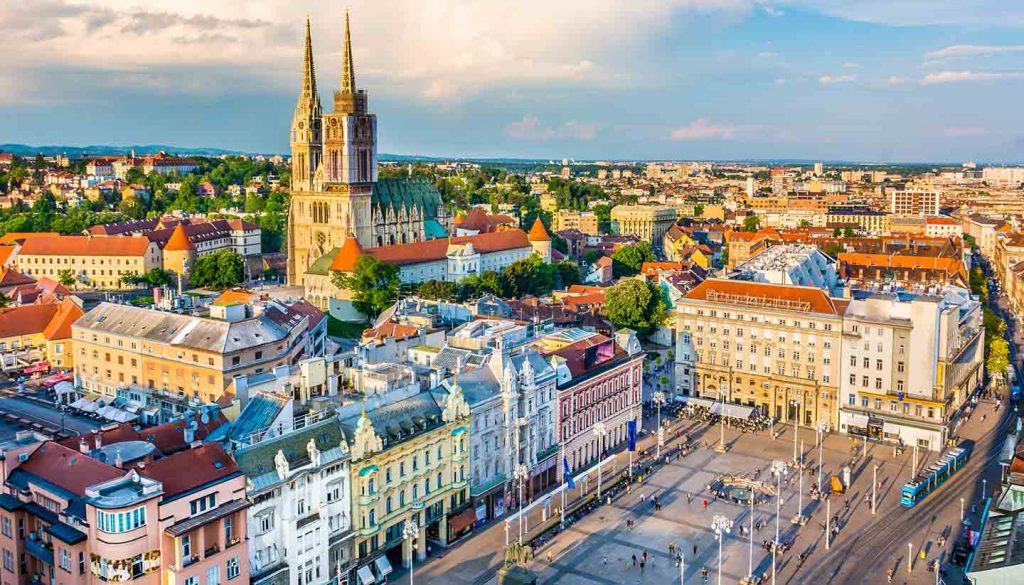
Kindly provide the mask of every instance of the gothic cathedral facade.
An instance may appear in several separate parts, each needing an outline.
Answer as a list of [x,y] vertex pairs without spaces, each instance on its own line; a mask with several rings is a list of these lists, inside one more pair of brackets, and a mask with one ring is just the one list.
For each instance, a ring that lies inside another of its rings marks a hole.
[[389,179],[378,181],[376,116],[368,112],[368,92],[356,88],[349,22],[347,13],[340,89],[334,92],[333,113],[324,113],[317,89],[309,22],[307,18],[302,86],[291,126],[291,195],[287,237],[288,284],[301,285],[306,271],[314,262],[337,251],[350,233],[365,247],[410,243],[446,235],[451,228],[451,218],[444,208],[439,192],[427,180]]

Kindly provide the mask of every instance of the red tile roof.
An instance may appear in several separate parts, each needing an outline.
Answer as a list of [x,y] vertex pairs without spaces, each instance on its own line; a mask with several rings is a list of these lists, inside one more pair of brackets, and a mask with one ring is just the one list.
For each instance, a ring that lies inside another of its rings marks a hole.
[[186,450],[148,464],[141,473],[147,477],[159,481],[163,484],[163,495],[165,499],[173,497],[201,486],[221,481],[229,477],[241,473],[232,459],[217,442],[211,442],[195,448]]
[[930,217],[926,218],[926,223],[932,225],[957,225],[957,222],[951,218],[942,216],[938,217]]
[[17,469],[27,472],[80,496],[84,496],[86,488],[122,476],[125,472],[58,443],[47,441],[32,453],[27,460],[21,463]]
[[57,237],[33,237],[26,239],[18,255],[110,256],[144,256],[148,250],[150,243],[149,239],[139,236],[110,237],[66,236]]
[[44,329],[43,334],[47,340],[52,340],[69,339],[71,336],[71,325],[85,314],[83,310],[71,297],[66,297],[60,303],[56,313]]
[[482,209],[478,207],[473,207],[462,221],[459,227],[466,230],[476,230],[482,232],[488,231],[489,225],[488,214]]
[[355,236],[349,235],[346,239],[342,247],[336,255],[331,264],[330,270],[335,271],[350,272],[354,271],[355,264],[359,257],[362,255],[363,251]]
[[35,283],[36,279],[25,275],[15,269],[9,268],[7,269],[3,269],[0,273],[0,287],[14,287],[24,285],[30,285]]
[[9,232],[0,237],[0,245],[6,245],[18,242],[29,238],[50,237],[56,237],[61,235],[56,232]]
[[58,311],[59,306],[54,304],[45,304],[43,305],[28,305],[16,307],[10,307],[0,310],[0,339],[12,337],[17,337],[42,333],[47,327]]
[[529,241],[550,241],[551,239],[540,218],[537,218],[530,230],[529,235]]
[[914,269],[925,269],[941,271],[951,275],[959,274],[966,279],[967,275],[963,262],[959,258],[943,257],[929,257],[905,255],[857,253],[844,252],[837,255],[837,261],[841,264],[860,266]]
[[[102,444],[107,445],[128,441],[145,441],[154,445],[161,454],[168,455],[190,448],[184,440],[185,419],[171,422],[137,431],[130,424],[122,423],[111,429],[94,432],[83,436],[90,443],[90,448],[94,447],[96,434],[102,435]],[[201,419],[196,419],[197,428],[194,433],[195,441],[203,441],[210,433],[228,421],[219,410],[210,410],[209,423],[203,423]],[[71,437],[60,442],[65,446],[77,449],[81,437]]]
[[0,245],[0,267],[7,265],[14,256],[14,254],[16,247],[12,245]]
[[[385,263],[400,266],[442,260],[447,257],[449,244],[472,244],[477,252],[484,254],[521,248],[530,248],[530,244],[526,233],[517,228],[498,232],[486,233],[470,236],[436,239],[405,244],[368,248],[362,251],[364,254],[372,256]],[[331,270],[346,270],[347,263],[343,248],[336,256],[331,266]]]
[[183,224],[178,224],[174,229],[170,238],[164,248],[165,251],[180,251],[195,250],[195,246],[190,240],[185,231]]
[[837,315],[838,311],[833,301],[823,290],[813,287],[769,284],[744,281],[717,279],[708,279],[686,294],[684,299],[708,301],[716,295],[731,295],[731,297],[720,298],[712,302],[742,305],[768,303],[774,309],[785,310],[785,302],[793,302],[791,311],[810,312]]

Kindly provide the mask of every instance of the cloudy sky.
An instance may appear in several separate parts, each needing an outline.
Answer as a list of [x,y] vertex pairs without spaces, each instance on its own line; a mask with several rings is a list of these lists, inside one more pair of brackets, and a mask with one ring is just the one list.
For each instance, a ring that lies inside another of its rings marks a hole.
[[[350,0],[358,86],[369,89],[371,109],[378,115],[381,152],[446,156],[705,159],[792,158],[880,161],[1024,161],[1024,1],[996,0]],[[39,144],[169,144],[285,153],[300,74],[303,23],[307,12],[312,19],[318,81],[325,105],[339,80],[345,2],[341,0],[3,0],[0,15],[0,142]]]

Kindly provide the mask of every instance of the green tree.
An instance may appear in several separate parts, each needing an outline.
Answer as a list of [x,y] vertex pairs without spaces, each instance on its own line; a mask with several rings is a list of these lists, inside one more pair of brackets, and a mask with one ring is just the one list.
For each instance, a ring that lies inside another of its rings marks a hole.
[[843,229],[843,237],[848,238],[852,238],[856,236],[854,229],[851,227],[847,227]]
[[520,298],[529,295],[539,296],[549,293],[555,287],[558,271],[555,266],[543,262],[539,256],[532,255],[527,258],[516,261],[505,267],[502,273],[502,289],[505,297]]
[[8,306],[12,303],[12,299],[6,295],[0,292],[0,309]]
[[351,291],[353,306],[362,313],[372,318],[378,315],[393,304],[397,300],[401,285],[398,266],[383,263],[375,257],[363,254],[356,262],[353,273],[335,272],[332,276],[332,283],[340,289]]
[[195,261],[190,280],[192,286],[216,289],[223,289],[237,286],[245,281],[244,268],[244,260],[239,254],[227,249],[223,249],[210,254],[198,257]]
[[420,284],[417,290],[418,296],[427,299],[436,300],[455,301],[458,297],[458,285],[452,282],[437,280],[429,280]]
[[641,280],[629,279],[621,282],[607,291],[606,300],[604,307],[607,316],[612,323],[619,327],[627,327],[635,329],[638,333],[645,334],[651,331],[664,321],[667,306],[660,289],[652,284]]
[[613,262],[613,273],[614,277],[631,276],[639,273],[643,263],[654,261],[656,258],[651,246],[648,242],[643,241],[635,245],[625,245],[620,247],[614,251],[611,257]]
[[986,366],[990,377],[1002,375],[1009,368],[1009,346],[1007,341],[1003,337],[999,337],[992,340],[987,351]]
[[563,254],[568,254],[568,243],[565,239],[561,237],[556,234],[551,236],[552,246],[553,249],[557,250]]
[[78,281],[72,269],[62,269],[58,271],[58,281],[66,287],[71,287]]
[[755,213],[751,213],[745,217],[743,224],[743,230],[747,232],[756,232],[760,227],[760,219]]
[[575,262],[566,260],[557,264],[556,266],[558,273],[558,282],[557,286],[564,289],[574,285],[582,283],[582,277],[580,268]]

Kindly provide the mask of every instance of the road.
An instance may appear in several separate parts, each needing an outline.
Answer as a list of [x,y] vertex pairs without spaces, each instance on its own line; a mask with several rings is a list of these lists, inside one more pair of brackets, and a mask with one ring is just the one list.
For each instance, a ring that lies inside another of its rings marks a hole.
[[38,423],[51,432],[59,432],[63,428],[68,434],[83,434],[88,433],[92,430],[101,426],[101,422],[65,414],[53,408],[28,399],[15,397],[0,397],[0,414],[7,413],[27,419],[34,423]]

